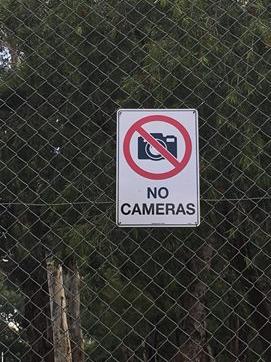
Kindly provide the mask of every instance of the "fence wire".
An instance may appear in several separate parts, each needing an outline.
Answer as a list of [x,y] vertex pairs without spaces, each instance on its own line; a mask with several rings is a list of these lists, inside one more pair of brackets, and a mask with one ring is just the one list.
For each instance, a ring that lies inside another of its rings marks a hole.
[[[271,361],[270,134],[270,3],[266,0],[106,0],[0,0],[0,9],[1,171],[0,209],[1,216],[0,245],[0,362],[81,362],[85,361],[150,362],[186,362]],[[195,229],[177,228],[138,228],[119,229],[115,223],[115,155],[116,111],[120,108],[196,108],[199,113],[201,204],[201,225]]]

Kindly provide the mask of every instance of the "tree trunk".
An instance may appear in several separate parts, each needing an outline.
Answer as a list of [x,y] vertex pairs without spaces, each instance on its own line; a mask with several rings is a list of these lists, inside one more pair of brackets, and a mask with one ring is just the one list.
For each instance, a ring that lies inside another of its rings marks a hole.
[[247,359],[247,334],[246,325],[242,326],[242,323],[240,323],[240,318],[237,311],[233,310],[229,318],[229,327],[232,332],[234,335],[229,344],[229,350],[230,350],[233,357],[232,358],[233,361],[245,362]]
[[[30,348],[24,357],[24,361],[29,362],[54,362],[53,344],[51,318],[50,317],[50,303],[47,279],[46,264],[46,246],[47,242],[46,237],[48,230],[48,226],[41,221],[40,212],[39,208],[34,208],[25,213],[25,221],[29,232],[25,234],[25,241],[27,238],[29,245],[31,242],[31,248],[29,248],[27,257],[21,260],[16,269],[11,272],[17,280],[22,291],[25,296],[24,324],[26,327],[26,335]],[[11,279],[14,277],[10,275]]]
[[[261,341],[263,352],[263,356],[266,362],[271,362],[271,334],[270,309],[267,300],[266,295],[261,289],[261,287],[257,281],[258,277],[257,272],[253,266],[254,265],[247,266],[246,256],[240,253],[238,257],[238,267],[243,276],[242,281],[244,285],[247,290],[247,299],[251,307],[251,315],[250,317],[253,322],[258,333],[258,337]],[[250,260],[249,246],[247,244],[247,250],[248,260]]]
[[27,296],[25,301],[24,322],[26,329],[27,340],[31,349],[29,351],[24,357],[24,361],[29,362],[54,362],[53,347],[51,323],[47,281],[46,270],[43,265],[39,264],[34,268],[32,273],[30,273],[23,288],[23,292]]
[[72,256],[65,261],[64,278],[65,291],[67,302],[67,313],[72,352],[72,358],[73,362],[84,362],[84,349],[82,332],[81,328],[80,311],[80,277],[76,262],[75,256]]
[[72,362],[71,346],[67,318],[67,313],[66,300],[63,282],[62,266],[57,265],[53,262],[47,262],[48,280],[50,298],[51,314],[53,329],[54,353],[55,358],[55,362]]
[[124,345],[123,344],[121,349],[123,354],[124,360],[126,362],[134,362],[134,354],[129,348]]
[[253,311],[251,317],[258,332],[263,348],[263,352],[264,350],[263,356],[266,362],[271,362],[271,330],[270,315],[270,311],[267,303],[265,294],[258,288],[260,288],[255,281],[252,285],[254,286],[249,290],[248,295],[248,299]]
[[[266,362],[271,362],[271,324],[270,319],[271,313],[266,294],[262,289],[258,281],[258,275],[257,270],[253,264],[252,260],[253,258],[253,248],[249,238],[244,237],[244,234],[240,232],[239,234],[236,233],[235,237],[231,242],[232,248],[230,256],[231,265],[239,272],[243,286],[247,292],[247,299],[251,307],[251,312],[250,317],[253,322],[258,333],[258,337],[262,345],[262,349],[263,351],[262,356]],[[238,211],[238,226],[242,223],[243,212]]]
[[157,334],[155,328],[147,340],[148,346],[148,361],[151,362],[156,362],[157,360]]
[[[240,280],[246,293],[246,298],[250,306],[250,317],[257,331],[257,337],[262,346],[262,350],[261,357],[267,362],[271,362],[271,324],[270,319],[271,313],[267,298],[266,291],[263,290],[258,280],[258,274],[256,266],[253,263],[254,251],[254,247],[246,233],[243,231],[246,225],[244,221],[250,218],[250,209],[247,210],[238,202],[234,210],[230,204],[227,208],[224,205],[223,214],[228,215],[230,225],[226,225],[220,232],[222,234],[226,232],[229,227],[235,226],[236,229],[233,238],[228,239],[228,257],[230,264],[236,272],[238,281]],[[246,351],[250,349],[250,345],[245,340],[242,354],[244,362],[246,359]],[[256,248],[254,252],[259,252]],[[239,355],[240,361],[242,361],[241,357]],[[241,339],[245,339],[243,335]]]
[[173,359],[174,362],[209,362],[214,361],[210,346],[208,346],[208,341],[206,327],[207,327],[206,316],[206,308],[204,304],[204,298],[207,291],[207,286],[198,277],[202,270],[206,272],[210,269],[210,264],[213,252],[213,248],[209,245],[204,245],[201,249],[199,256],[199,258],[194,257],[189,266],[191,271],[195,277],[195,280],[189,288],[183,302],[183,308],[188,312],[185,320],[183,332],[185,333],[185,340],[179,348],[177,355]]
[[157,360],[157,352],[158,354],[157,347],[157,336],[156,327],[155,325],[149,336],[147,337],[144,350],[144,360],[148,362],[156,362]]

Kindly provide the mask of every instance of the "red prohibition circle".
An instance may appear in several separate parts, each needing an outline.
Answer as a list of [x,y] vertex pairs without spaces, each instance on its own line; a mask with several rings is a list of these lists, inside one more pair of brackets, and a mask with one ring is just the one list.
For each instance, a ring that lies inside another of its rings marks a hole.
[[[179,173],[185,168],[189,161],[191,156],[192,150],[192,142],[189,134],[183,125],[178,122],[174,119],[170,117],[162,115],[150,115],[142,118],[132,125],[129,129],[125,136],[123,146],[123,150],[125,158],[130,167],[137,173],[143,177],[154,180],[163,180],[175,176]],[[169,124],[177,128],[183,137],[185,142],[185,150],[183,158],[179,161],[176,161],[174,168],[166,172],[160,173],[155,173],[147,171],[138,166],[133,159],[131,154],[130,147],[132,137],[138,130],[142,130],[142,125],[156,121],[161,121]]]

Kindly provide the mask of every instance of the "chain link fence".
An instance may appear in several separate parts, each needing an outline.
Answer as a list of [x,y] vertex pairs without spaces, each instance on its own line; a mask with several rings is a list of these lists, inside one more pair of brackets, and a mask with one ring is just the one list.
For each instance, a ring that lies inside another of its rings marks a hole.
[[[1,174],[0,209],[1,218],[0,245],[0,362],[81,362],[85,361],[150,362],[185,362],[271,361],[271,345],[270,142],[270,3],[266,0],[77,0],[1,0],[0,4]],[[196,228],[118,228],[115,223],[115,155],[116,111],[120,108],[196,108],[199,113],[201,198],[201,225]]]

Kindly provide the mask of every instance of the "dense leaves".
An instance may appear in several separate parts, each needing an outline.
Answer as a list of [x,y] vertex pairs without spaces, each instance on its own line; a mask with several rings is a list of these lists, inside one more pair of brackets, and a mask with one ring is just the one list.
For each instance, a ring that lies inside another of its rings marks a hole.
[[[205,354],[213,355],[217,361],[236,361],[237,355],[242,360],[258,361],[260,355],[268,361],[268,331],[261,330],[255,321],[261,314],[268,327],[269,308],[262,296],[270,292],[269,280],[270,248],[267,242],[270,225],[268,218],[268,190],[270,186],[270,125],[267,118],[270,105],[270,53],[269,4],[266,0],[248,1],[165,0],[147,1],[70,1],[1,0],[1,45],[10,54],[9,67],[0,60],[1,100],[1,199],[2,237],[0,266],[5,276],[7,299],[15,308],[23,311],[22,303],[13,298],[13,290],[19,290],[25,303],[39,292],[42,297],[41,306],[46,308],[46,283],[45,260],[52,256],[63,262],[71,255],[76,255],[82,278],[82,317],[86,358],[92,361],[105,361],[150,360],[168,361],[179,353],[188,354],[189,335],[202,349],[211,346]],[[115,114],[118,107],[143,108],[197,108],[200,115],[200,138],[202,210],[202,225],[196,230],[118,230],[114,223]],[[25,349],[25,361],[31,361],[28,329],[23,324],[19,335],[9,349],[19,358],[18,343]],[[200,327],[193,325],[193,318],[199,323]],[[208,361],[202,355],[198,361]]]

